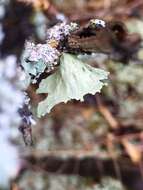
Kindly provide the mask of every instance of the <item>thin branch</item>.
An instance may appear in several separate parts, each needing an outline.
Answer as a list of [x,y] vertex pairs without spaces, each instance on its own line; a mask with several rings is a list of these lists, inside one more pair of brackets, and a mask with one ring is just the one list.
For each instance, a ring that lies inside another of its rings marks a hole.
[[119,123],[118,122],[107,107],[102,103],[101,98],[97,95],[96,94],[96,99],[98,108],[100,112],[104,117],[107,122],[112,129],[117,129],[119,127]]

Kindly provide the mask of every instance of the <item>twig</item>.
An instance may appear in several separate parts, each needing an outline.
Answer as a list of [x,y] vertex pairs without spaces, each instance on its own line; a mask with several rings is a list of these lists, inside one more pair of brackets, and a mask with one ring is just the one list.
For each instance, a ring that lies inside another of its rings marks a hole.
[[96,94],[96,99],[98,107],[98,108],[100,112],[104,117],[107,122],[108,122],[109,126],[113,129],[117,129],[119,127],[119,123],[118,122],[106,106],[104,105],[103,104],[99,96],[97,95]]

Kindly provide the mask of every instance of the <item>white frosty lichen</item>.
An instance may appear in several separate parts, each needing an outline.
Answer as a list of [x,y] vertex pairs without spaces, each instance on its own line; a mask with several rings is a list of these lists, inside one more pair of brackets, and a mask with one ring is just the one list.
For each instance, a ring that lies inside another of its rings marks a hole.
[[27,41],[25,45],[25,50],[23,54],[22,59],[21,65],[22,65],[26,73],[27,73],[35,77],[36,78],[30,80],[32,81],[30,82],[35,83],[41,74],[42,73],[46,70],[46,72],[51,72],[55,67],[58,63],[61,52],[59,51],[54,47],[52,47],[51,42],[55,40],[58,42],[62,40],[72,32],[78,28],[78,25],[75,23],[66,24],[65,22],[58,24],[51,28],[47,30],[47,43],[43,44],[34,44],[33,42]]
[[[41,72],[43,72],[46,66],[47,68],[47,70],[50,71],[53,69],[56,64],[57,64],[60,53],[57,49],[52,47],[48,44],[39,44],[35,45],[34,43],[30,42],[26,42],[24,55],[23,56],[24,61],[25,61],[31,62],[30,65],[32,68],[32,64],[37,63],[40,61],[45,65],[42,66],[46,65],[45,66],[42,70]],[[38,67],[37,70],[40,69],[41,71],[41,68]],[[36,74],[39,74],[40,72],[36,72]],[[33,64],[34,68],[37,67],[36,65],[34,66]],[[24,67],[25,69],[25,65],[24,63]],[[41,64],[40,64],[41,66],[43,65]]]
[[91,25],[100,26],[105,27],[106,25],[106,24],[104,20],[96,19],[91,19],[90,22]]
[[70,33],[78,28],[78,25],[75,23],[66,24],[66,22],[61,22],[63,23],[60,23],[51,28],[47,30],[47,41],[51,41],[49,40],[53,39],[57,41],[63,40],[66,36],[70,35]]
[[59,53],[55,48],[53,48],[48,44],[39,44],[35,45],[34,43],[28,42],[27,41],[26,47],[25,47],[28,54],[29,54],[28,59],[30,61],[36,62],[40,60],[40,59],[44,61],[44,62],[48,64],[49,63],[54,62],[58,59]]

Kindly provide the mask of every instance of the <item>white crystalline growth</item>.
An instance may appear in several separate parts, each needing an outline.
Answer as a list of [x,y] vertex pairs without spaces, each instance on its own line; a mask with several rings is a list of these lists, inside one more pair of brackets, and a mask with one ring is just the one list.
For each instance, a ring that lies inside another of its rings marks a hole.
[[92,25],[105,27],[106,26],[106,22],[104,20],[96,19],[91,19],[90,22]]
[[51,41],[49,40],[53,39],[57,41],[63,40],[66,36],[70,35],[70,33],[78,28],[78,25],[75,23],[66,24],[66,22],[61,22],[63,23],[60,23],[51,28],[47,30],[47,41]]
[[33,62],[37,62],[41,60],[42,61],[46,64],[47,68],[49,67],[49,68],[57,64],[57,61],[59,57],[60,53],[57,49],[52,47],[48,44],[39,44],[35,45],[34,43],[30,42],[26,42],[25,49],[25,56],[24,54],[25,59],[28,59],[28,61]]

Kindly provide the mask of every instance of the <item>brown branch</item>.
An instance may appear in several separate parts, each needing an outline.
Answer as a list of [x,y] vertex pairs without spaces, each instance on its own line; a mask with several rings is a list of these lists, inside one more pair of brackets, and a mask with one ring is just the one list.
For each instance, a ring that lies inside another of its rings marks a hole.
[[[59,152],[59,157],[54,155],[58,154],[57,153],[57,151],[51,152],[47,151],[47,153],[39,152],[34,152],[26,155],[21,156],[26,160],[25,164],[22,169],[21,172],[22,173],[26,170],[32,170],[36,172],[41,172],[41,171],[53,173],[58,174],[75,175],[79,175],[87,177],[87,176],[94,177],[94,179],[98,180],[100,179],[101,167],[102,165],[102,174],[106,176],[116,176],[116,169],[112,159],[100,159],[96,156],[95,155],[94,151],[84,155],[84,157],[76,157],[77,153],[79,152],[75,151],[71,153],[71,150],[69,153],[69,157],[65,157],[61,158],[60,156],[65,154],[64,153],[66,152],[60,151]],[[120,157],[119,159],[116,159],[116,163],[120,169],[122,180],[123,178],[123,183],[130,185],[130,190],[134,190],[134,189],[138,190],[133,186],[135,185],[135,181],[141,180],[142,184],[143,183],[138,166],[134,164],[128,159]],[[77,167],[77,161],[78,163],[78,170],[74,168]],[[132,183],[131,179],[134,178],[134,179]],[[80,152],[79,156],[82,153]]]

